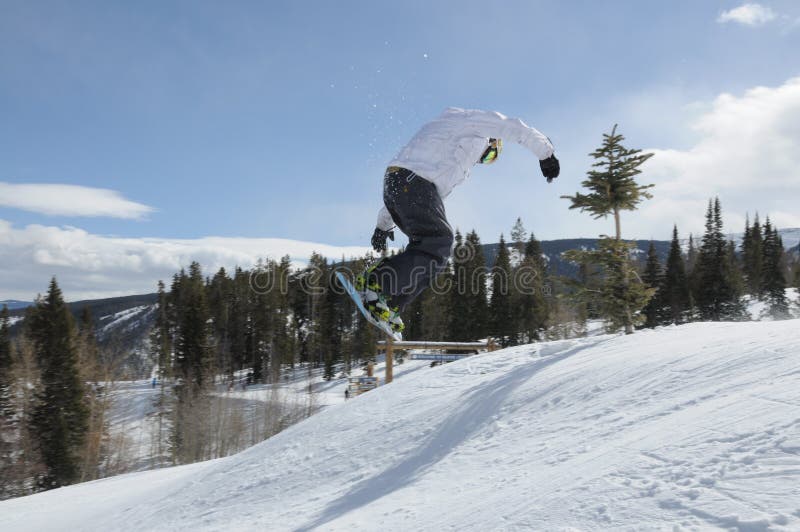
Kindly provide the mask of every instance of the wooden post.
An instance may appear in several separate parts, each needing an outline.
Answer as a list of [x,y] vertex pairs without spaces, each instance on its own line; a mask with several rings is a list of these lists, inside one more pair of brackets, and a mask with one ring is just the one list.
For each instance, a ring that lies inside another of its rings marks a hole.
[[393,341],[390,336],[387,340],[385,358],[385,383],[388,384],[392,382],[393,378]]
[[490,352],[494,351],[497,347],[493,339],[494,338],[489,337],[487,341],[487,351]]
[[369,362],[367,366],[367,376],[372,377],[374,372],[374,364],[373,362]]

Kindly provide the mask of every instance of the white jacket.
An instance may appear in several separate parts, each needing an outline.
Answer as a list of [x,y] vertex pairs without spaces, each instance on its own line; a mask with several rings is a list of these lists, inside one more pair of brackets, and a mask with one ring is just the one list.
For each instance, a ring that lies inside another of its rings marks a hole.
[[[507,117],[497,112],[448,108],[438,117],[424,126],[394,158],[388,165],[405,168],[434,183],[441,198],[447,197],[453,188],[464,181],[487,147],[489,138],[502,139],[504,143],[516,142],[529,149],[541,160],[550,157],[554,151],[552,144],[546,136],[518,119]],[[383,206],[378,215],[377,228],[387,231],[393,227],[394,223],[387,209]]]

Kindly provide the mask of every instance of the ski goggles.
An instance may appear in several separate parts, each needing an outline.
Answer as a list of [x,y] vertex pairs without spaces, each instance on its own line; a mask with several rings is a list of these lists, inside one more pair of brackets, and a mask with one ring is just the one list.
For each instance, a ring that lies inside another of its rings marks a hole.
[[489,138],[489,145],[481,157],[480,163],[485,164],[489,164],[495,161],[499,155],[502,150],[502,139],[493,139]]

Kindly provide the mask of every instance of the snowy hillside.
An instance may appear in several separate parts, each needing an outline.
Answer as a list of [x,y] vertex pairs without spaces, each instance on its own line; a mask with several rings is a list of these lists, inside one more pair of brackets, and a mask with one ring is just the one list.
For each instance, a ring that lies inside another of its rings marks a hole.
[[641,332],[631,336],[603,336],[517,347],[430,369],[419,369],[394,383],[342,404],[336,405],[233,457],[188,466],[126,475],[0,503],[0,530],[369,530],[682,529],[798,530],[800,521],[800,322],[700,323]]

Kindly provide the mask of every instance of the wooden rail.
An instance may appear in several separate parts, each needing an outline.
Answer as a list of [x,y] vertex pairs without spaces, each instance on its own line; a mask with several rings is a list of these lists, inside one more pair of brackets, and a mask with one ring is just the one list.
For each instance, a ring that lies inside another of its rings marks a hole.
[[491,352],[497,348],[496,344],[490,339],[484,342],[439,342],[417,341],[395,341],[390,339],[385,341],[379,341],[377,344],[378,351],[386,351],[386,356],[385,377],[384,382],[387,384],[393,381],[393,352],[395,348],[402,349],[424,349],[444,351],[461,350],[473,350],[484,349]]
[[486,349],[490,351],[494,350],[496,347],[493,341],[490,340],[485,342],[443,342],[421,341],[378,341],[378,350],[387,350],[390,346],[400,349],[426,349],[448,351],[470,349]]

